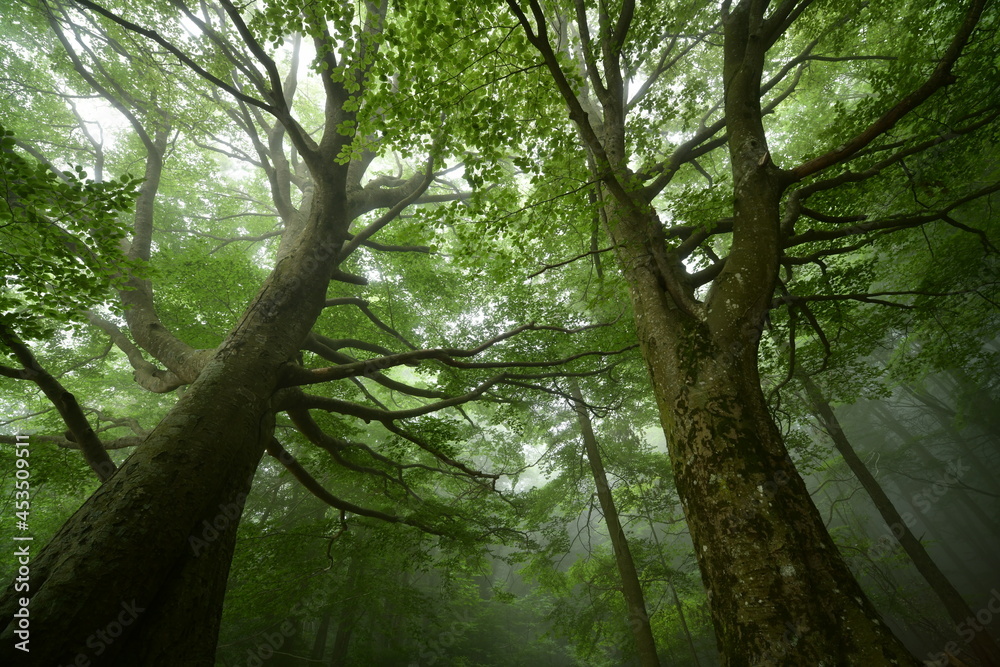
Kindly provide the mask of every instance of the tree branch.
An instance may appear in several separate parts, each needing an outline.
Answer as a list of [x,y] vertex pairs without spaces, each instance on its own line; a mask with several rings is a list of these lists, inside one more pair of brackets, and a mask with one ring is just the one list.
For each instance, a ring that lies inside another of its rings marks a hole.
[[411,193],[400,200],[376,221],[354,235],[352,239],[344,245],[338,257],[338,263],[344,261],[359,246],[384,227],[398,217],[401,212],[420,197],[433,181],[433,165],[434,157],[429,157],[424,177],[417,185]]
[[278,110],[273,106],[253,97],[246,95],[207,71],[154,30],[144,28],[121,17],[90,0],[75,0],[76,3],[101,15],[129,31],[136,33],[154,41],[180,60],[186,66],[201,77],[238,99],[276,115]]
[[[949,217],[951,212],[962,205],[989,195],[1000,190],[1000,181],[987,186],[954,201],[943,209],[919,215],[907,214],[832,230],[822,230],[810,229],[800,234],[787,238],[782,247],[787,248],[809,242],[833,240],[881,230],[893,231],[916,227],[934,221],[944,221],[950,224],[960,224]],[[968,231],[985,236],[982,231],[963,225],[962,226]]]
[[398,340],[411,349],[416,350],[416,346],[411,343],[397,331],[388,325],[372,312],[367,301],[363,299],[354,297],[329,298],[325,303],[325,307],[329,307],[341,305],[353,305],[360,309],[373,324]]
[[923,103],[937,91],[955,81],[952,69],[972,34],[978,24],[986,4],[986,0],[973,0],[970,4],[966,16],[945,53],[939,61],[934,71],[923,84],[886,112],[867,128],[841,146],[825,154],[800,165],[789,172],[790,182],[795,182],[847,160],[894,127],[899,120]]
[[[36,384],[58,411],[73,438],[79,445],[84,458],[101,482],[106,482],[118,469],[108,455],[102,442],[89,423],[74,395],[65,389],[60,382],[42,367],[28,348],[6,325],[0,324],[0,339],[15,355],[24,367],[20,379],[26,379]],[[8,377],[15,377],[6,372],[10,367],[0,367]]]
[[440,536],[448,536],[445,532],[408,517],[401,517],[362,507],[341,499],[335,496],[324,488],[276,439],[273,438],[267,448],[268,453],[282,463],[291,474],[298,481],[311,493],[325,503],[343,512],[347,512],[361,516],[378,519],[390,523],[401,523],[412,526],[428,533]]
[[433,359],[453,368],[478,369],[546,368],[562,365],[587,356],[606,356],[615,355],[631,349],[634,345],[612,352],[588,351],[551,361],[466,362],[455,359],[473,357],[503,341],[529,330],[535,331],[548,330],[566,333],[575,333],[601,325],[595,325],[571,330],[565,328],[527,324],[494,337],[471,349],[418,349],[368,360],[319,369],[308,369],[290,364],[285,367],[280,386],[299,386],[332,381],[364,375],[368,376],[383,369],[405,365],[412,365],[418,362]]

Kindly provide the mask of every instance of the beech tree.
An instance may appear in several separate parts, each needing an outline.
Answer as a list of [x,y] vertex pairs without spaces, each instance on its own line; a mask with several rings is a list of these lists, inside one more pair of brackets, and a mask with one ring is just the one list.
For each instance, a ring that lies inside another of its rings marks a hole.
[[[460,406],[485,396],[498,400],[504,386],[543,387],[553,376],[599,372],[609,352],[587,346],[591,323],[541,305],[524,308],[515,289],[506,304],[483,298],[442,260],[430,268],[413,260],[378,259],[376,254],[428,256],[430,249],[427,218],[399,219],[408,206],[463,200],[468,193],[443,179],[448,167],[475,147],[434,104],[420,109],[434,123],[410,128],[394,122],[414,112],[396,81],[401,78],[387,2],[358,5],[276,3],[245,9],[223,0],[217,4],[48,2],[18,6],[16,46],[7,52],[11,72],[25,72],[31,59],[51,52],[56,65],[50,77],[38,72],[7,82],[14,96],[46,106],[69,105],[78,117],[74,142],[34,146],[25,138],[25,150],[50,165],[87,156],[97,178],[114,165],[139,165],[143,178],[120,264],[120,283],[93,277],[92,292],[103,286],[107,305],[64,302],[64,320],[86,320],[125,354],[137,384],[149,392],[179,394],[158,424],[137,426],[142,443],[116,468],[102,467],[104,483],[31,561],[31,653],[16,650],[12,614],[24,592],[9,587],[3,598],[3,662],[48,665],[98,659],[109,664],[212,664],[237,524],[262,454],[274,456],[311,492],[339,512],[344,526],[361,517],[414,526],[432,534],[463,540],[510,530],[498,481],[518,464],[480,456],[481,471],[456,447],[478,429]],[[186,277],[182,262],[213,265],[231,283],[201,290],[210,307],[193,314],[172,288]],[[375,479],[331,490],[315,478],[294,450],[309,443],[355,475]],[[127,130],[112,147],[72,102],[95,96],[119,116]],[[118,617],[125,605],[134,610],[125,634],[97,649],[87,639]],[[99,452],[135,443],[133,436],[103,441],[86,421],[68,429],[84,432]],[[5,367],[5,376],[31,378],[34,370],[20,343],[5,335],[4,343],[26,368]],[[226,254],[227,247],[275,240],[257,256]],[[356,502],[361,485],[382,486],[373,507]],[[394,323],[392,309],[406,303],[424,310],[411,309]],[[227,159],[214,168],[201,151],[208,149]],[[45,440],[72,447],[74,441],[48,433]],[[371,437],[350,423],[378,424]],[[157,291],[156,266],[171,272]],[[403,282],[406,271],[436,278]],[[525,353],[511,348],[510,339],[521,340]],[[453,407],[454,416],[432,416]]]
[[[924,225],[945,224],[976,233],[961,221],[963,208],[1000,190],[994,171],[968,180],[943,173],[940,147],[958,143],[959,162],[981,155],[998,118],[996,85],[984,79],[995,44],[996,7],[980,1],[939,7],[858,2],[829,6],[807,0],[733,2],[648,6],[632,2],[562,3],[508,0],[507,7],[551,79],[546,94],[567,111],[581,145],[564,171],[593,185],[599,215],[629,286],[638,337],[668,439],[673,470],[695,546],[725,664],[916,664],[881,621],[841,558],[788,455],[761,388],[757,350],[772,309],[792,309],[824,336],[809,304],[819,300],[872,299],[887,295],[839,292],[835,283],[820,292],[807,278],[839,256],[874,248],[882,236]],[[920,22],[921,31],[898,36],[899,25]],[[895,189],[913,193],[913,199],[886,196]],[[692,187],[693,174],[700,174],[708,184]]]
[[[425,0],[356,3],[30,0],[5,13],[2,121],[18,139],[3,146],[36,174],[62,174],[77,203],[111,202],[88,212],[38,199],[46,251],[57,258],[35,275],[21,262],[6,263],[2,318],[5,387],[20,405],[39,405],[24,386],[40,386],[57,409],[23,416],[38,445],[79,451],[102,484],[31,561],[31,664],[213,664],[237,523],[265,452],[333,512],[321,522],[333,533],[373,520],[463,543],[521,538],[521,506],[507,494],[526,465],[514,424],[530,391],[562,397],[586,414],[595,398],[584,378],[605,376],[638,339],[725,664],[917,664],[879,618],[830,537],[791,458],[762,385],[763,369],[788,369],[768,390],[773,397],[795,376],[797,344],[809,337],[821,369],[836,352],[837,303],[897,304],[955,293],[926,287],[911,270],[886,290],[871,267],[892,260],[902,234],[948,228],[975,240],[970,265],[993,247],[973,214],[1000,190],[994,147],[1000,106],[995,70],[997,3],[768,0],[638,4],[629,0],[510,0],[473,6]],[[1,599],[0,661],[17,664],[12,615],[22,594],[10,586]],[[96,654],[87,639],[123,612],[136,610],[124,633]],[[145,396],[117,404],[96,388],[100,374],[111,389],[129,375]],[[628,605],[632,621],[649,624],[633,580]],[[78,163],[94,177],[80,192],[64,168]],[[645,665],[659,660],[649,632],[638,628]],[[344,613],[340,659],[354,630]],[[892,325],[881,320],[871,335],[884,339]]]

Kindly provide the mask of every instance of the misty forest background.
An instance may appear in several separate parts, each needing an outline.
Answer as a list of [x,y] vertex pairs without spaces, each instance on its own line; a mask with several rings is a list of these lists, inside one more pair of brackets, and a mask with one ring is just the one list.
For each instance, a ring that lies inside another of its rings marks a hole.
[[[0,123],[3,129],[0,223],[0,545],[16,536],[16,434],[30,434],[33,654],[11,652],[13,625],[2,631],[4,664],[105,664],[554,666],[816,664],[876,664],[860,645],[891,646],[893,634],[921,664],[1000,665],[1000,324],[997,245],[1000,241],[1000,52],[998,3],[909,1],[433,2],[24,0],[0,8]],[[781,583],[827,571],[857,582],[889,630],[887,637],[838,621],[846,604],[823,588]],[[144,609],[122,638],[93,641],[130,599]],[[6,586],[18,572],[13,547],[1,549],[0,576]],[[823,525],[839,551],[818,559]],[[759,598],[760,617],[727,599]],[[17,597],[9,588],[0,606],[8,623]],[[786,560],[787,527],[804,541]]]

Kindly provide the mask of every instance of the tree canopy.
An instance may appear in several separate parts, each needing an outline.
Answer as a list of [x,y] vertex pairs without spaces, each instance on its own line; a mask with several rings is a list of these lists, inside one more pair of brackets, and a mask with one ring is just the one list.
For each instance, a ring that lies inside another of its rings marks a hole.
[[[816,495],[853,456],[841,438],[859,421],[846,405],[871,402],[881,428],[921,452],[925,476],[960,451],[997,471],[988,416],[996,397],[998,131],[997,4],[812,0],[639,3],[609,0],[456,4],[433,1],[301,2],[26,0],[3,12],[0,249],[0,340],[5,463],[30,470],[31,584],[3,596],[2,657],[35,665],[104,660],[108,664],[244,664],[260,646],[339,664],[447,663],[494,664],[483,647],[501,643],[482,628],[506,618],[532,641],[518,650],[523,664],[700,664],[915,664],[915,651],[987,665],[1000,655],[988,629],[959,644],[947,630],[928,641],[905,624],[920,616],[882,593],[886,553],[859,562],[845,536],[861,524],[831,520],[841,498]],[[956,436],[951,444],[920,445],[901,401],[922,400]],[[130,603],[143,610],[116,641],[90,641]],[[986,604],[953,587],[943,628]],[[31,655],[17,648],[14,612],[31,609]],[[997,495],[975,485],[989,500],[970,501],[986,522]],[[873,500],[884,513],[904,490]],[[532,636],[531,624],[544,617],[549,634]],[[317,582],[308,599],[294,583],[299,581]]]

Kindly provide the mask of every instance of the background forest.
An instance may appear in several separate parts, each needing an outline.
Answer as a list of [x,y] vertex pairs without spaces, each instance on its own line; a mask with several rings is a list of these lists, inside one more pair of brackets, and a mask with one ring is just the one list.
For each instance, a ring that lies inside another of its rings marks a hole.
[[0,272],[0,577],[0,663],[16,665],[699,665],[1000,665],[1000,265],[1000,46],[997,2],[767,0],[642,2],[626,0],[496,2],[268,0],[20,0],[0,7]]

